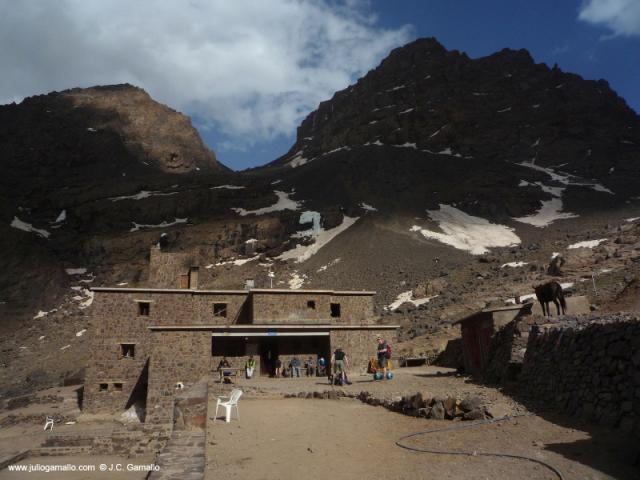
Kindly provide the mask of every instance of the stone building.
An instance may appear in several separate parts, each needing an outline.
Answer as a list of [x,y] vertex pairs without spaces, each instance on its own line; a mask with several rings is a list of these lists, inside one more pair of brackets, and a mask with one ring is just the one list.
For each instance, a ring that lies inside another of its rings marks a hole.
[[[179,267],[177,284],[187,288],[93,288],[92,320],[94,333],[91,360],[87,373],[84,392],[85,411],[117,413],[134,405],[145,405],[148,421],[162,423],[171,421],[174,395],[178,384],[190,385],[214,371],[221,357],[226,356],[234,367],[242,367],[250,354],[257,360],[256,374],[269,375],[277,356],[285,363],[296,354],[300,359],[326,357],[337,347],[342,347],[351,358],[351,372],[365,372],[370,357],[375,356],[377,335],[395,339],[397,326],[381,325],[374,322],[373,299],[375,292],[359,291],[259,289],[239,290],[210,290],[197,288],[197,269],[187,266],[188,259],[176,255],[173,259]],[[162,283],[166,285],[167,275],[161,274]]]

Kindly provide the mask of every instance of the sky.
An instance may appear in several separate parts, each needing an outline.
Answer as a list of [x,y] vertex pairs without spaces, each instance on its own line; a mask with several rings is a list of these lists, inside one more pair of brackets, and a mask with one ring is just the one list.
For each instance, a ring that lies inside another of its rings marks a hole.
[[446,48],[464,51],[473,59],[506,48],[526,48],[536,60],[591,79],[604,79],[639,113],[640,107],[640,0],[394,0],[135,0],[28,0],[22,1],[0,0],[0,105],[54,90],[129,82],[145,89],[153,98],[192,117],[195,126],[221,162],[237,170],[264,164],[284,154],[295,141],[296,126],[321,102],[352,83],[385,58],[392,49],[420,37],[435,36]]

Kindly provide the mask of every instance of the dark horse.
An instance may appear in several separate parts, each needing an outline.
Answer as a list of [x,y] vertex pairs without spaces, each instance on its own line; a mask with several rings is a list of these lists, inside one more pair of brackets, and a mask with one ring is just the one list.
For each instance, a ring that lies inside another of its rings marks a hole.
[[553,302],[556,306],[558,315],[560,315],[560,306],[562,309],[562,314],[565,314],[567,307],[561,286],[557,281],[552,281],[538,286],[534,286],[536,296],[542,307],[543,315],[550,316],[549,306],[549,302]]

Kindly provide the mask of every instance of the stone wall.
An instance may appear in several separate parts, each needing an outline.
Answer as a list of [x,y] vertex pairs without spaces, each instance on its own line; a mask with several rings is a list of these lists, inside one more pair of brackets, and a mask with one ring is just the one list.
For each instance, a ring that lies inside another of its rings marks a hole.
[[568,413],[611,427],[618,427],[627,432],[633,432],[640,437],[640,319],[636,317],[617,315],[593,319],[572,319],[546,328],[534,327],[530,333],[522,371],[519,382],[522,392],[530,398],[558,408]]
[[148,286],[155,288],[180,288],[180,275],[189,273],[190,267],[198,267],[196,255],[189,253],[173,253],[163,252],[159,247],[152,247],[150,250],[150,257]]
[[[265,324],[283,324],[287,323],[308,324],[370,324],[373,319],[373,297],[369,294],[351,294],[341,295],[333,292],[309,291],[284,291],[262,292],[252,292],[252,312],[254,323]],[[340,305],[340,317],[331,317],[331,303],[336,303]],[[308,302],[314,302],[314,308],[309,307]]]
[[208,360],[211,354],[211,333],[207,331],[153,331],[152,349],[149,367],[149,383],[147,399],[147,410],[146,423],[172,423],[175,394],[180,392],[175,388],[180,381],[187,389],[210,373],[210,364]]

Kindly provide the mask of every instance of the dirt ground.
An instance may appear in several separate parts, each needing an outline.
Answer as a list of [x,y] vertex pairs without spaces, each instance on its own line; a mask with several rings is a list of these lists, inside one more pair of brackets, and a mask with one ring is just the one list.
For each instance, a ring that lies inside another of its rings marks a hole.
[[[438,427],[469,424],[419,419],[390,412],[381,407],[372,407],[351,399],[328,400],[280,399],[248,399],[240,402],[240,421],[234,420],[230,423],[209,420],[207,445],[209,461],[205,478],[244,479],[366,479],[373,478],[404,479],[555,479],[554,474],[540,465],[521,460],[429,454],[412,452],[398,447],[393,443],[400,437],[410,433]],[[536,416],[531,416],[452,432],[438,433],[409,440],[407,444],[424,448],[506,453],[523,455],[547,462],[560,469],[566,480],[638,479],[640,472],[631,463],[629,445],[623,439],[561,426]]]

